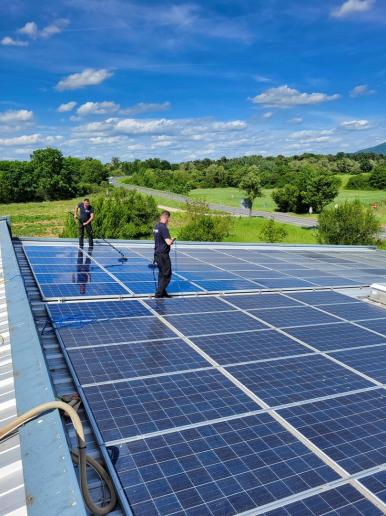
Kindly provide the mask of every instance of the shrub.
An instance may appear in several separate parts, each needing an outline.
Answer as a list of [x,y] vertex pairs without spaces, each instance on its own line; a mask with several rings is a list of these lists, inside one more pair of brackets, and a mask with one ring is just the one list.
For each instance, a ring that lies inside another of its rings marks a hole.
[[348,181],[346,187],[346,189],[357,190],[369,190],[373,189],[373,187],[369,182],[370,175],[368,174],[356,174],[358,175],[351,176]]
[[378,234],[381,228],[381,224],[370,208],[363,205],[358,199],[352,202],[347,201],[336,207],[325,208],[319,217],[319,229],[318,234],[320,242],[326,244],[366,245],[376,243]]
[[[130,191],[123,188],[116,188],[96,197],[92,201],[95,213],[95,217],[93,222],[93,226],[95,237],[111,238],[116,239],[126,239],[147,238],[151,237],[154,223],[158,215],[158,212],[155,200],[149,196],[143,195],[135,191]],[[66,219],[63,232],[61,237],[76,237],[78,228],[72,216],[68,215]]]
[[369,183],[373,188],[378,189],[385,189],[386,187],[386,168],[385,166],[380,164],[374,168],[369,178]]
[[180,240],[193,241],[222,241],[229,233],[232,224],[230,216],[211,215],[207,204],[203,201],[195,200],[186,202],[187,224],[182,227],[179,232],[178,237]]
[[274,222],[276,221],[272,218],[265,223],[264,227],[260,233],[260,236],[263,241],[270,243],[281,242],[287,237],[288,233],[284,225]]

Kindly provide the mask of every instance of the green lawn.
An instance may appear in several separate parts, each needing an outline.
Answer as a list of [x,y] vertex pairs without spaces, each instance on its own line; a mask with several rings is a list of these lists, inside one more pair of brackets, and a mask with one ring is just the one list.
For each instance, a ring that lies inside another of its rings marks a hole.
[[[245,196],[236,188],[228,187],[230,188],[195,189],[190,192],[190,197],[203,200],[207,202],[222,204],[235,207],[240,207],[240,202]],[[253,206],[254,208],[259,210],[274,211],[275,207],[275,203],[273,201],[271,196],[272,190],[270,189],[265,189],[263,197],[256,199]]]

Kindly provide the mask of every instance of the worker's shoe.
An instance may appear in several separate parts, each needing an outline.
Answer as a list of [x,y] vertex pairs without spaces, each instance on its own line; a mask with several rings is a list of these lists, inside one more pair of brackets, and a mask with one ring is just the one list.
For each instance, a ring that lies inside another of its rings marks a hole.
[[167,298],[172,298],[173,296],[169,294],[165,291],[162,297]]
[[156,293],[154,297],[156,298],[160,298],[164,297],[162,294],[158,293]]

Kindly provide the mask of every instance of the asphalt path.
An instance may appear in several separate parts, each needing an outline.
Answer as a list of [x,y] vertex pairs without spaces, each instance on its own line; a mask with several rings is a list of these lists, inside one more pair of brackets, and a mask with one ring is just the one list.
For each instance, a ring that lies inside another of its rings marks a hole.
[[[252,210],[252,216],[275,220],[282,223],[291,224],[305,228],[312,228],[317,226],[317,220],[313,218],[305,218],[280,212],[272,212],[260,210]],[[109,180],[112,185],[126,188],[132,190],[136,190],[142,193],[180,202],[186,202],[193,199],[189,197],[171,192],[157,190],[140,186],[122,183],[115,178]],[[219,211],[228,213],[234,216],[249,216],[249,210],[243,208],[231,207],[226,205],[214,203],[208,203],[209,208],[214,211]]]

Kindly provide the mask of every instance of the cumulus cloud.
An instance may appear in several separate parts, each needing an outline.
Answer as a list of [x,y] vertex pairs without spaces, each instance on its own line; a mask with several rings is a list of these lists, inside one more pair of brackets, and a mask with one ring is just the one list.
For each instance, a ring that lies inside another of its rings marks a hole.
[[41,139],[41,135],[39,134],[32,134],[28,135],[24,135],[10,138],[0,138],[0,145],[3,146],[13,146],[24,145],[37,144]]
[[142,134],[146,133],[150,134],[164,131],[172,128],[176,126],[177,122],[173,120],[165,119],[154,119],[140,120],[130,118],[121,120],[116,124],[115,129],[116,131],[128,134]]
[[344,3],[332,11],[332,16],[339,18],[341,18],[355,14],[364,12],[370,10],[373,5],[375,4],[375,0],[346,0]]
[[351,97],[355,97],[365,95],[371,95],[375,93],[375,90],[370,90],[367,85],[365,85],[361,84],[356,86],[350,91],[350,95]]
[[71,102],[61,104],[58,108],[57,111],[60,112],[68,112],[73,110],[77,104],[77,102],[73,101],[69,101]]
[[61,18],[56,20],[52,23],[46,26],[39,30],[37,25],[34,21],[28,22],[22,27],[18,31],[19,33],[29,37],[33,39],[43,38],[44,39],[49,39],[54,35],[60,33],[70,22],[66,19]]
[[105,101],[101,102],[87,102],[81,105],[77,110],[77,114],[80,116],[86,116],[96,114],[108,114],[116,112],[119,110],[120,106],[114,102],[110,101]]
[[301,117],[295,117],[291,119],[290,118],[290,122],[294,123],[295,124],[301,124],[303,122],[303,118]]
[[334,129],[326,129],[324,130],[307,130],[297,131],[289,134],[289,141],[294,140],[298,141],[299,144],[324,143],[329,142],[337,142],[341,140],[334,135],[335,131]]
[[29,122],[33,120],[33,112],[31,111],[26,110],[22,109],[24,110],[10,110],[2,112],[0,112],[0,122],[3,123],[8,123],[8,124],[12,123]]
[[335,100],[340,97],[338,94],[330,95],[323,93],[303,93],[293,88],[288,87],[288,85],[284,85],[276,88],[271,88],[260,94],[250,99],[252,103],[259,104],[270,107],[274,107],[287,108],[302,105],[310,105],[319,104],[323,102]]
[[1,41],[1,45],[5,46],[9,46],[22,47],[28,46],[28,42],[20,40],[16,40],[11,37],[7,36],[5,36]]
[[263,75],[255,75],[254,78],[257,82],[266,83],[271,82],[273,81],[269,78]]
[[128,108],[122,109],[121,112],[122,114],[131,115],[141,114],[151,112],[161,111],[165,111],[171,108],[171,102],[155,103],[146,103],[140,102]]
[[91,68],[87,68],[81,72],[72,74],[59,81],[57,85],[56,84],[56,89],[60,91],[77,89],[102,83],[105,80],[114,74],[110,71],[103,69],[98,70]]
[[370,125],[368,120],[362,120],[357,120],[345,121],[340,124],[340,125],[343,129],[354,130],[362,130],[369,129]]
[[270,112],[265,112],[262,116],[263,118],[268,119],[272,117],[273,116],[273,112],[269,111]]

